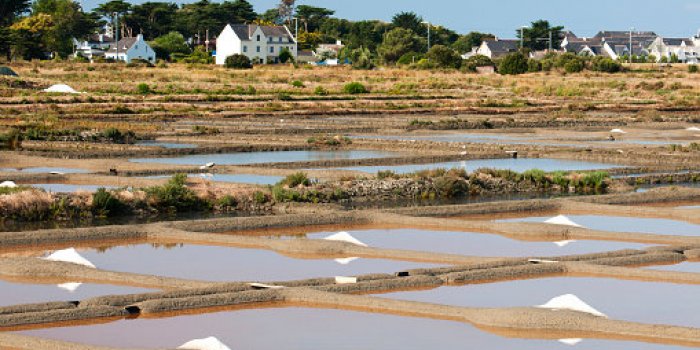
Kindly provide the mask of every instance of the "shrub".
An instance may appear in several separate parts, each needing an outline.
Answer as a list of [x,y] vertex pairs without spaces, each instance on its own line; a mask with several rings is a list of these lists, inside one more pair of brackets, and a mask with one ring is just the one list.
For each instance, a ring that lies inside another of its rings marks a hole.
[[568,73],[577,73],[583,71],[583,70],[585,66],[583,61],[579,59],[575,59],[577,60],[569,60],[564,66],[564,70]]
[[314,91],[314,94],[318,96],[324,96],[328,95],[329,92],[324,88],[321,86],[317,86]]
[[378,171],[377,175],[377,179],[381,180],[388,179],[397,179],[399,176],[394,172],[390,170],[385,170],[381,171]]
[[533,59],[529,59],[528,62],[528,72],[538,72],[542,70],[542,65],[540,62],[540,61]]
[[305,86],[303,82],[299,80],[295,80],[291,82],[291,85],[296,88],[304,88]]
[[230,56],[225,59],[224,67],[232,69],[250,69],[253,67],[251,61],[247,56],[240,54],[235,54]]
[[303,172],[298,172],[293,174],[289,175],[279,182],[277,185],[282,186],[286,186],[290,188],[298,187],[299,185],[308,186],[312,183],[309,181],[307,174]]
[[437,68],[459,68],[462,62],[461,56],[454,50],[450,48],[443,45],[434,45],[429,50],[425,57],[434,64]]
[[237,199],[234,196],[230,195],[226,195],[218,199],[216,204],[221,207],[224,207],[233,208],[237,207],[238,203]]
[[178,211],[195,210],[207,207],[207,203],[199,198],[193,191],[186,187],[187,174],[176,174],[164,185],[151,187],[145,189],[149,199],[155,206],[174,209]]
[[253,200],[258,204],[263,204],[267,202],[268,201],[268,197],[261,191],[256,191],[253,196]]
[[424,54],[418,53],[411,51],[401,56],[397,62],[397,65],[409,65],[417,62],[424,58]]
[[698,73],[699,69],[697,65],[693,64],[688,66],[688,72],[691,73]]
[[364,85],[358,82],[353,82],[346,84],[343,89],[344,92],[348,94],[362,94],[369,93],[369,92]]
[[477,67],[482,67],[495,66],[494,62],[488,57],[483,55],[477,55],[470,57],[462,62],[462,69],[468,72],[476,72]]
[[598,56],[592,60],[591,66],[591,70],[596,71],[610,73],[614,73],[622,71],[622,65],[616,61],[606,57]]
[[141,83],[137,85],[137,93],[139,94],[146,95],[152,93],[152,91],[149,85],[145,83]]
[[352,67],[355,69],[364,69],[366,70],[373,69],[375,66],[372,60],[371,52],[366,48],[360,48],[350,51],[347,58],[349,58],[352,63]]
[[17,129],[13,128],[8,132],[6,134],[0,135],[0,148],[5,148],[10,150],[14,150],[21,147],[21,143],[23,138],[21,132]]
[[126,205],[120,201],[117,197],[114,196],[104,188],[100,188],[93,194],[92,201],[92,205],[91,209],[94,215],[101,216],[106,216],[110,214],[115,214],[125,211]]
[[292,54],[289,49],[285,48],[283,48],[280,52],[278,56],[279,62],[283,63],[292,62],[294,61],[294,58]]
[[516,75],[526,73],[528,69],[528,65],[527,58],[521,53],[511,53],[503,58],[500,63],[498,67],[498,72],[503,75]]

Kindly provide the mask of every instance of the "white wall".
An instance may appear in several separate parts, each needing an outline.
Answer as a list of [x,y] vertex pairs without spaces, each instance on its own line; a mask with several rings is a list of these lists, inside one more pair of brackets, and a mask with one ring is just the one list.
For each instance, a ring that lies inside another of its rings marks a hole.
[[224,64],[226,58],[232,55],[241,53],[241,41],[236,35],[230,25],[227,25],[220,34],[217,38],[216,45],[216,64],[220,65]]
[[[278,37],[274,37],[271,43],[259,26],[253,34],[250,41],[240,39],[228,24],[217,38],[216,64],[223,65],[226,58],[234,54],[242,54],[249,58],[254,64],[265,63],[268,57],[277,57],[283,48],[288,47],[293,56],[297,57],[297,43],[292,38],[291,42],[286,40],[279,42]],[[261,39],[258,41],[258,35]]]

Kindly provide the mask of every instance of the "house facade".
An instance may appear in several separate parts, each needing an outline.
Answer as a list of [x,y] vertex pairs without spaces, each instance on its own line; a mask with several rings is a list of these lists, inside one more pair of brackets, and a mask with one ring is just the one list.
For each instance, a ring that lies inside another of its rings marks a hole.
[[678,60],[678,62],[690,64],[698,64],[700,61],[700,32],[696,36],[689,38],[668,38],[658,37],[649,47],[650,54],[654,55],[659,62],[664,58],[670,62],[672,57],[675,56]]
[[137,37],[123,38],[118,43],[111,45],[109,49],[105,54],[105,58],[131,63],[135,59],[147,61],[151,63],[156,63],[156,53],[147,42],[144,41],[143,37],[140,33]]
[[88,36],[87,40],[81,41],[73,38],[74,50],[74,55],[85,57],[91,61],[96,58],[105,56],[105,52],[109,50],[110,46],[114,44],[114,40],[112,36],[104,34],[93,34]]
[[227,57],[236,54],[241,54],[247,56],[254,64],[271,63],[279,63],[278,55],[285,49],[288,49],[294,58],[297,59],[297,42],[289,30],[286,26],[260,26],[251,24],[249,25],[227,25],[216,39],[216,64],[223,65]]
[[482,55],[488,57],[492,59],[499,58],[518,51],[520,47],[520,40],[501,39],[495,38],[497,39],[483,41],[481,45],[475,50],[464,56]]
[[617,60],[624,56],[629,56],[631,54],[635,56],[647,56],[651,54],[649,49],[652,44],[658,37],[656,33],[649,31],[600,31],[594,37],[588,38],[580,38],[570,32],[566,34],[561,44],[561,48],[565,51],[574,53],[584,56],[602,56]]

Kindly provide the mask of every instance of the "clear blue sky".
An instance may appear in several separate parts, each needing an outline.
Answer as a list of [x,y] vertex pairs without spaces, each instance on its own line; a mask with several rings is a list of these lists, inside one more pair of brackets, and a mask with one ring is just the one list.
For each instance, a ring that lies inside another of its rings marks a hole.
[[[631,27],[641,30],[651,30],[668,37],[687,37],[696,33],[700,27],[700,0],[669,0],[661,1],[639,0],[592,0],[582,1],[560,0],[533,0],[529,1],[517,0],[481,1],[465,0],[349,0],[344,1],[332,0],[298,0],[296,4],[303,4],[330,8],[336,10],[336,16],[355,20],[366,19],[390,20],[393,14],[402,11],[414,11],[429,21],[446,26],[462,33],[474,30],[494,33],[501,37],[514,37],[514,29],[541,18],[550,20],[553,24],[562,24],[580,36],[590,36],[599,30],[627,30]],[[249,0],[259,13],[274,6],[280,1],[276,0]],[[82,0],[85,7],[90,8],[105,1],[101,0]],[[139,3],[147,0],[129,0],[133,3]],[[187,0],[174,0],[180,4]]]

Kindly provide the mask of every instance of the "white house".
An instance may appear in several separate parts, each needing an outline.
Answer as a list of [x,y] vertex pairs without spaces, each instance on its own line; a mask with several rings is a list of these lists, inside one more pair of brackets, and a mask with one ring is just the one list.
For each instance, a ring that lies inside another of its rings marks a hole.
[[664,38],[660,37],[656,38],[649,48],[650,53],[656,57],[657,61],[660,61],[664,56],[668,61],[674,55],[677,57],[679,62],[691,64],[698,64],[700,61],[700,32],[698,35],[691,38]]
[[257,64],[264,63],[279,63],[278,57],[283,49],[288,49],[294,58],[297,59],[297,42],[289,30],[286,26],[261,26],[251,24],[247,25],[227,25],[216,39],[216,64],[223,65],[227,57],[236,54],[241,54],[247,56],[252,62]]
[[488,57],[492,59],[502,57],[511,53],[518,52],[520,47],[520,40],[502,39],[497,39],[484,40],[480,46],[475,50],[477,51],[471,53],[471,55],[482,55]]
[[84,57],[92,61],[95,57],[104,57],[105,53],[114,42],[114,40],[111,36],[104,34],[93,34],[88,36],[87,40],[81,41],[74,38],[73,40],[74,48],[74,55]]
[[143,37],[140,33],[137,37],[123,38],[116,44],[111,45],[109,49],[105,54],[105,58],[123,61],[129,63],[133,60],[138,59],[147,61],[152,63],[156,63],[156,56],[155,52],[146,41],[143,40]]

